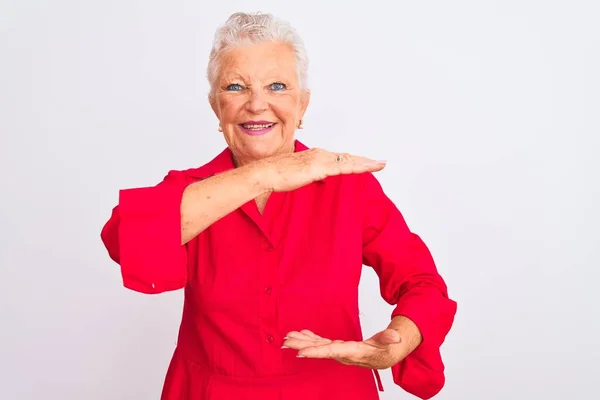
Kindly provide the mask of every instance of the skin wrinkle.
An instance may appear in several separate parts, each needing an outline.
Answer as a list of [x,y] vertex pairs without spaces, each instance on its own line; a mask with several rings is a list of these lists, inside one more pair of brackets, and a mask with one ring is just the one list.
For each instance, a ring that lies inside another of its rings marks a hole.
[[[267,42],[236,47],[224,52],[219,60],[221,65],[217,91],[210,99],[211,106],[220,122],[224,137],[233,154],[234,162],[237,167],[249,164],[254,161],[277,155],[293,153],[296,128],[303,117],[309,102],[310,94],[309,90],[300,90],[296,68],[296,59],[293,48],[286,43]],[[276,124],[270,132],[263,136],[251,136],[242,131],[238,125],[250,120],[265,120]],[[254,199],[260,213],[263,213],[270,193],[264,193]],[[279,91],[269,90],[274,83],[282,83],[286,88]],[[239,85],[243,88],[238,91],[227,90],[232,85]]]
[[[289,44],[266,42],[257,44],[235,47],[223,53],[220,57],[221,73],[217,81],[218,87],[210,102],[223,130],[224,137],[234,156],[236,165],[243,166],[253,161],[279,154],[293,153],[294,145],[295,131],[309,104],[310,94],[309,90],[300,90],[296,68],[296,59],[293,49]],[[275,127],[264,136],[251,136],[242,131],[238,125],[248,120],[264,120],[276,123]],[[269,90],[269,86],[278,82],[282,83],[287,87],[281,91]],[[242,85],[242,90],[237,91],[226,90],[232,84]]]

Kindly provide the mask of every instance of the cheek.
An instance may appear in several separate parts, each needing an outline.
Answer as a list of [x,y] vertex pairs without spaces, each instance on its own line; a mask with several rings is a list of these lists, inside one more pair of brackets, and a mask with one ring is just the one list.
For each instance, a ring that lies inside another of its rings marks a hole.
[[240,106],[237,102],[230,100],[224,99],[219,102],[219,108],[221,112],[221,117],[225,122],[229,122],[235,119],[239,112]]
[[282,120],[286,123],[295,123],[298,118],[300,112],[300,108],[298,104],[294,98],[287,98],[278,102],[272,107],[281,120]]

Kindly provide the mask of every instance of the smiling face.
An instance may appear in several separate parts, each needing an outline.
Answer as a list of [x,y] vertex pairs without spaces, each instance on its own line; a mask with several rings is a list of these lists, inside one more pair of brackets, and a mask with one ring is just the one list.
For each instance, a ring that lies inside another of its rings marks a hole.
[[221,55],[219,75],[210,99],[211,105],[220,123],[226,141],[239,165],[274,155],[294,151],[294,141],[295,131],[307,108],[310,95],[308,91],[301,88],[298,80],[296,58],[292,47],[288,44],[272,42],[265,42],[233,48]]

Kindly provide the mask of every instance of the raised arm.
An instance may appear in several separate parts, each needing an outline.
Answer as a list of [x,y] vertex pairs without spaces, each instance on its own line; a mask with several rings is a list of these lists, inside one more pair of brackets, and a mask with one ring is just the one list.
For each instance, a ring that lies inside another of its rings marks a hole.
[[120,190],[119,203],[113,210],[110,218],[102,230],[101,237],[110,257],[121,266],[124,287],[144,293],[158,293],[183,288],[187,281],[187,243],[211,225],[247,202],[267,192],[274,191],[290,191],[331,175],[382,170],[385,164],[355,156],[339,155],[322,150],[314,149],[301,152],[268,158],[197,181],[180,171],[172,171],[157,186]]
[[[444,365],[441,357],[440,348],[453,323],[456,310],[456,303],[448,297],[447,286],[437,270],[433,259],[427,247],[419,236],[410,231],[401,213],[384,193],[376,179],[371,174],[365,174],[365,196],[367,197],[363,227],[363,264],[373,267],[380,279],[380,290],[383,298],[390,304],[395,306],[390,327],[397,327],[399,332],[407,335],[401,339],[408,344],[410,353],[398,364],[391,367],[394,382],[408,392],[422,399],[429,399],[441,390],[445,382]],[[415,332],[414,326],[419,329]]]
[[188,242],[211,225],[247,202],[269,191],[270,189],[264,169],[262,165],[255,163],[243,167],[231,170],[191,184],[185,188],[181,202],[181,243],[184,244]]
[[187,280],[187,253],[185,244],[215,222],[240,206],[268,190],[268,185],[261,183],[259,165],[251,165],[235,169],[195,182],[182,171],[171,171],[157,186],[120,190],[119,195],[119,203],[113,210],[110,218],[102,230],[101,237],[110,256],[114,261],[120,264],[124,285],[130,289],[144,293],[158,293],[183,288]]

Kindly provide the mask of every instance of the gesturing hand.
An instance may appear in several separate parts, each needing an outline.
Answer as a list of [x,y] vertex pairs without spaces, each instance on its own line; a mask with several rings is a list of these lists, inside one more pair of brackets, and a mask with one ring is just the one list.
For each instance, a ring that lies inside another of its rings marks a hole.
[[298,357],[334,359],[343,364],[360,366],[371,369],[384,369],[389,368],[401,361],[406,355],[402,340],[399,333],[393,329],[386,329],[363,341],[350,341],[332,340],[321,337],[308,330],[296,331],[289,332],[286,336],[283,347],[298,350]]
[[271,157],[258,161],[258,165],[261,169],[261,175],[267,176],[269,190],[277,192],[290,191],[330,176],[346,174],[358,174],[368,172],[376,172],[382,170],[387,164],[383,161],[378,161],[363,157],[344,153],[336,153],[316,148],[309,150]]

